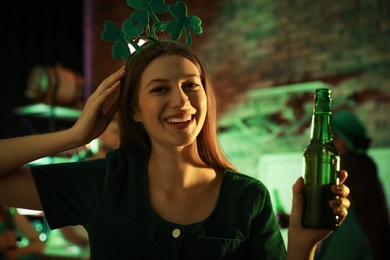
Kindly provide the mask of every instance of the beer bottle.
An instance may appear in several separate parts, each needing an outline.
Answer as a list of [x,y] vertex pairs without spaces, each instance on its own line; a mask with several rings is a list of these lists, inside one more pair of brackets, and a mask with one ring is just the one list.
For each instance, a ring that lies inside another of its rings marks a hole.
[[339,225],[339,217],[333,213],[332,209],[329,205],[330,200],[336,199],[336,195],[331,190],[331,186],[338,183],[338,173],[340,166],[340,160],[338,152],[333,144],[332,123],[332,114],[331,110],[332,106],[332,101],[331,90],[324,88],[320,88],[315,90],[314,105],[311,126],[310,142],[304,152],[303,157],[304,198],[304,202],[302,216],[302,226],[306,228],[321,229],[337,229]]
[[5,229],[16,230],[16,227],[14,218],[14,214],[16,210],[15,208],[11,207],[10,206],[7,210],[6,214]]

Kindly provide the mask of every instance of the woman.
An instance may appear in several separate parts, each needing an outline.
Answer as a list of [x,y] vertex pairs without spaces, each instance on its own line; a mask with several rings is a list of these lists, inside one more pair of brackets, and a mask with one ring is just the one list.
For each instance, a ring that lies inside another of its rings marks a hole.
[[[192,52],[178,43],[170,41],[159,41],[143,47],[141,52],[133,55],[128,64],[104,80],[87,101],[81,116],[72,128],[55,133],[11,139],[1,141],[0,203],[24,208],[43,209],[51,228],[80,224],[86,228],[90,237],[91,259],[127,259],[133,256],[139,259],[286,259],[286,251],[272,207],[267,189],[260,181],[237,172],[234,166],[226,159],[218,145],[216,131],[215,101],[207,74],[202,64]],[[32,167],[22,166],[32,160],[86,144],[103,132],[118,109],[119,103],[121,147],[109,153],[106,158],[81,162]],[[313,259],[316,244],[330,234],[331,230],[306,230],[300,226],[303,181],[301,177],[293,187],[294,195],[287,254],[288,259]],[[349,189],[342,184],[348,173],[340,171],[340,185],[333,186],[332,191],[340,196],[339,200],[330,201],[330,207],[343,220],[347,214]]]

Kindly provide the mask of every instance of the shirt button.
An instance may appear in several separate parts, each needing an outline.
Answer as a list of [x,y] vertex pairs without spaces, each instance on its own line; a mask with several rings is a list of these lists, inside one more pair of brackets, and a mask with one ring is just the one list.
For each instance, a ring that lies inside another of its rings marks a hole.
[[180,235],[180,230],[178,229],[174,229],[172,232],[172,236],[175,238],[179,237]]

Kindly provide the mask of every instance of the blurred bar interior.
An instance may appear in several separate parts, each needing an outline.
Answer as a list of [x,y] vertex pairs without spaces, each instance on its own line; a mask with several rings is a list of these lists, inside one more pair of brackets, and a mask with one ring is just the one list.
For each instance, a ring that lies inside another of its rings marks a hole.
[[[390,84],[390,20],[388,16],[389,6],[383,1],[324,1],[314,4],[303,1],[279,1],[257,0],[244,1],[222,0],[211,1],[196,0],[187,2],[189,9],[203,20],[204,34],[195,37],[192,47],[207,64],[219,102],[219,138],[225,152],[242,172],[260,179],[268,186],[274,203],[274,190],[279,195],[281,203],[288,213],[291,206],[291,186],[301,174],[302,153],[308,142],[314,89],[326,86],[332,90],[334,107],[351,109],[363,120],[373,141],[370,153],[378,165],[380,177],[385,189],[388,204],[390,200]],[[72,0],[63,2],[51,1],[16,2],[10,2],[10,7],[4,11],[11,13],[1,17],[17,17],[5,21],[5,41],[9,41],[5,63],[8,70],[2,90],[3,102],[0,102],[3,121],[0,131],[0,139],[30,134],[48,132],[70,127],[79,116],[85,100],[106,76],[122,65],[122,61],[112,60],[111,55],[111,45],[101,40],[100,35],[105,20],[115,18],[118,23],[126,19],[130,12],[125,0]],[[70,151],[34,162],[38,164],[70,161],[85,148],[75,151]],[[79,252],[68,245],[55,246],[52,250],[69,254],[67,250]],[[35,223],[39,218],[39,227],[45,221],[43,216],[25,212]],[[45,227],[40,230],[55,242],[57,234]],[[84,252],[80,252],[80,258],[85,257]]]

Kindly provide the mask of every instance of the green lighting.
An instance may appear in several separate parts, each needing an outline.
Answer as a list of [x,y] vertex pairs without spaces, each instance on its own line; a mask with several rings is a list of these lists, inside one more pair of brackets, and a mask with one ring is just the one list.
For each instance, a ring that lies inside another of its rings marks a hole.
[[30,106],[19,107],[14,109],[14,112],[19,115],[32,115],[42,117],[54,117],[60,119],[77,119],[81,114],[81,110],[77,109],[69,108],[66,107],[52,106],[41,103],[37,103],[39,104],[28,105]]

